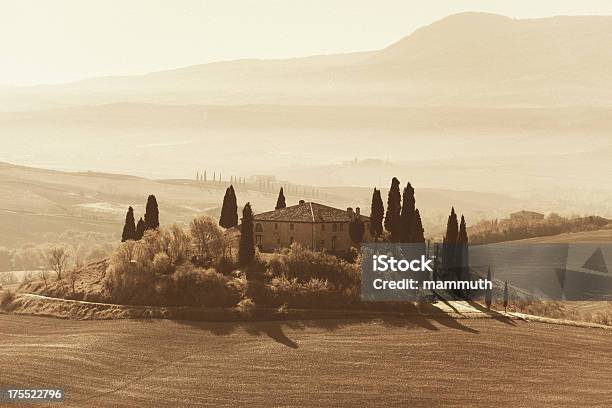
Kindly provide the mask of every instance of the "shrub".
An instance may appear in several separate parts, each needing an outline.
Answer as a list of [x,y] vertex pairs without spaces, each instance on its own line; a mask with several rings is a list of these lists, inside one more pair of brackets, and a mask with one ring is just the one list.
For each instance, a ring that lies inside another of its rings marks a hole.
[[305,282],[299,282],[296,278],[290,279],[284,276],[273,278],[269,286],[271,293],[271,306],[279,306],[285,304],[289,307],[294,308],[319,308],[328,307],[335,303],[337,304],[339,300],[336,293],[330,288],[328,281],[316,278],[313,278]]
[[236,310],[242,315],[246,317],[248,317],[252,316],[256,308],[255,303],[251,298],[243,298],[236,306]]
[[159,235],[160,243],[164,251],[168,256],[173,265],[178,265],[186,261],[191,258],[191,236],[185,232],[184,229],[176,225],[171,225],[170,227],[161,229]]
[[318,279],[326,281],[338,290],[353,287],[359,283],[359,266],[356,264],[351,264],[332,255],[320,252],[314,252],[304,248],[297,244],[293,244],[287,254],[276,254],[270,261],[268,267],[271,275],[277,277],[283,275],[290,279],[295,278],[301,282],[307,282],[313,279]]
[[207,269],[197,268],[190,264],[185,264],[177,269],[172,276],[174,287],[174,296],[171,300],[173,304],[198,305],[212,307],[228,307],[236,305],[241,296],[239,285],[230,284],[230,279],[211,268]]
[[195,257],[197,265],[207,265],[224,258],[228,246],[228,242],[223,232],[216,222],[209,217],[205,216],[194,218],[190,225],[189,231],[195,247]]
[[232,272],[237,268],[237,264],[236,260],[229,256],[221,256],[218,260],[215,266],[215,269],[221,273],[226,275],[231,273]]
[[15,297],[13,292],[9,290],[6,290],[0,294],[0,308],[1,308],[5,310],[10,310]]
[[255,255],[251,262],[246,266],[244,268],[246,275],[249,280],[266,280],[266,273],[268,266],[265,260],[263,259],[258,251],[256,251]]
[[152,262],[153,271],[158,274],[165,275],[172,273],[174,270],[174,266],[172,261],[170,257],[166,253],[160,252],[154,256],[153,263]]

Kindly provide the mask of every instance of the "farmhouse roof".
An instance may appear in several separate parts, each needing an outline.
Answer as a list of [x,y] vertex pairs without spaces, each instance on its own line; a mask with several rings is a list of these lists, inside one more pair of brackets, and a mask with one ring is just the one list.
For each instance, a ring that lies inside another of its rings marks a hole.
[[[267,221],[323,223],[324,222],[350,222],[355,215],[350,213],[348,210],[343,210],[313,202],[304,202],[299,204],[280,209],[258,214],[254,216],[254,221]],[[364,221],[369,221],[369,217],[361,215],[358,216]]]

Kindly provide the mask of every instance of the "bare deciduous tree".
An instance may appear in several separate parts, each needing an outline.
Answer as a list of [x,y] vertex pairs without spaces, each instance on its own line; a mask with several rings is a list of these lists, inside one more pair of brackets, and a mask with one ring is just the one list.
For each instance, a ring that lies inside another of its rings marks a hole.
[[47,270],[43,269],[42,269],[39,274],[40,279],[42,279],[44,283],[46,289],[48,288],[48,284],[49,274]]
[[68,262],[69,256],[67,249],[63,247],[53,247],[50,252],[48,262],[49,266],[52,270],[56,272],[58,281],[62,279],[62,275],[66,267]]
[[223,232],[210,217],[201,216],[192,220],[190,227],[190,233],[193,239],[196,255],[200,262],[206,262],[215,260],[222,255],[226,245]]
[[79,270],[75,267],[68,272],[68,277],[70,281],[73,295],[75,292],[76,294],[76,283],[78,279],[79,274],[77,271]]

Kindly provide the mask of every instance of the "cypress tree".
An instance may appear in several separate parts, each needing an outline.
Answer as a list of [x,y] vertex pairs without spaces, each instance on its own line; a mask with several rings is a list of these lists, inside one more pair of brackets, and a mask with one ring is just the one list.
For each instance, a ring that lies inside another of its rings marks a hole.
[[464,217],[462,214],[460,224],[457,241],[459,243],[466,244],[468,243],[468,239],[466,226],[466,222]]
[[370,221],[370,232],[375,241],[377,241],[378,237],[382,234],[383,230],[384,205],[380,194],[380,190],[374,189],[372,196],[371,210]]
[[413,227],[412,238],[414,243],[425,243],[424,231],[421,218],[420,213],[418,209],[415,209],[415,221],[413,225]]
[[255,253],[253,213],[249,202],[244,206],[241,227],[241,232],[239,244],[239,261],[241,265],[247,265],[254,259]]
[[158,205],[156,199],[154,195],[149,195],[146,206],[146,209],[144,219],[145,225],[147,230],[152,229],[158,229],[160,224],[159,223],[159,212]]
[[365,230],[365,226],[362,220],[356,215],[353,220],[349,224],[349,234],[353,243],[358,246],[362,243]]
[[455,212],[454,207],[452,207],[451,212],[448,218],[445,239],[448,242],[456,243],[458,236],[458,225],[457,216]]
[[443,259],[444,271],[448,278],[454,278],[455,272],[457,252],[456,250],[458,235],[458,225],[456,213],[453,207],[448,218],[446,233],[444,237],[444,244]]
[[468,250],[468,243],[467,228],[465,224],[465,217],[461,214],[461,222],[459,225],[459,232],[457,236],[457,267],[461,268],[460,271],[460,276],[461,280],[465,280],[469,279],[469,263],[470,265]]
[[229,210],[229,203],[231,199],[231,194],[228,186],[226,190],[223,200],[223,201],[220,218],[219,223],[220,226],[224,228],[228,228],[231,226],[228,219]]
[[141,217],[138,222],[136,228],[135,236],[135,240],[140,240],[143,236],[146,229],[146,225],[144,220]]
[[136,229],[133,209],[130,205],[127,212],[122,234],[122,242],[129,240],[136,240]]
[[286,208],[286,202],[283,190],[283,187],[281,187],[279,193],[277,201],[275,208],[277,210],[282,208]]
[[231,198],[229,208],[229,221],[232,227],[236,227],[238,224],[238,215],[237,198],[233,185],[230,185],[229,190],[230,190]]
[[[487,309],[490,309],[491,308],[492,298],[492,289],[487,288],[485,294],[485,302]],[[491,281],[492,276],[491,275],[491,270],[490,266],[489,266],[487,274],[487,280],[490,281]]]
[[400,183],[397,178],[393,177],[390,190],[389,189],[388,197],[387,210],[384,223],[385,228],[391,235],[391,242],[398,242],[400,238],[400,224],[401,202]]
[[407,243],[411,243],[415,241],[413,236],[415,231],[415,204],[414,189],[409,182],[408,182],[405,188],[404,187],[400,219],[400,242]]
[[509,303],[509,294],[508,283],[509,282],[505,281],[504,291],[503,298],[503,304],[505,311],[506,314],[507,312],[507,307]]
[[227,188],[224,196],[219,225],[227,229],[238,225],[237,202],[237,198],[232,184]]

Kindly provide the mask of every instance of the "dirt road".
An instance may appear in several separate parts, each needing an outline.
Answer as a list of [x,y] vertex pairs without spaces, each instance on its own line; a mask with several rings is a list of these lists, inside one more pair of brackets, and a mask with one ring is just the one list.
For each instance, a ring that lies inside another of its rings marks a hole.
[[77,321],[0,314],[0,387],[62,387],[66,389],[66,406],[144,407],[209,405],[294,406],[464,406],[607,406],[612,400],[612,331],[491,319],[461,320],[416,317],[412,320],[259,322],[255,323],[195,323],[160,320]]

